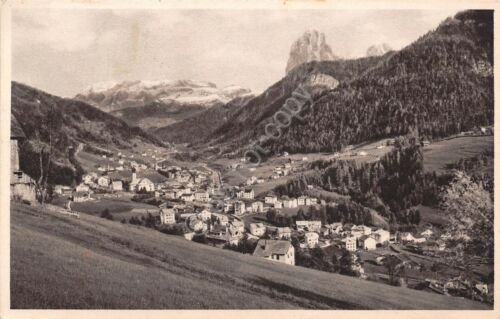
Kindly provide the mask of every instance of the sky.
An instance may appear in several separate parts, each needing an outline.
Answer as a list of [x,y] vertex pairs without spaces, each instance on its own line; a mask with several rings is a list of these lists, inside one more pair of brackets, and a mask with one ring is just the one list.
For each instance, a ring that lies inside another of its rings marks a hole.
[[73,97],[95,83],[131,80],[181,80],[185,79],[214,82],[219,86],[237,85],[261,92],[284,76],[291,44],[307,30],[317,30],[325,34],[326,40],[336,55],[346,58],[364,57],[368,46],[387,42],[393,49],[401,49],[429,31],[435,29],[446,17],[454,15],[458,10],[437,11],[407,10],[353,10],[349,11],[333,10],[179,10],[167,9],[157,10],[137,9],[133,10],[97,9],[24,9],[15,9],[12,16],[12,76],[14,80],[63,97]]

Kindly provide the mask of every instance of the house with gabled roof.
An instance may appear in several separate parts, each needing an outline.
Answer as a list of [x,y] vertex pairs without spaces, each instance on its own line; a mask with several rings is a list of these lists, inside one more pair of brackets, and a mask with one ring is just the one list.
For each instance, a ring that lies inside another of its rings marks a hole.
[[365,250],[372,250],[376,249],[376,247],[377,241],[370,235],[362,235],[358,240],[360,248],[361,247]]
[[275,240],[264,239],[260,239],[253,253],[253,256],[264,258],[282,263],[291,265],[295,265],[295,250],[293,246],[289,241]]

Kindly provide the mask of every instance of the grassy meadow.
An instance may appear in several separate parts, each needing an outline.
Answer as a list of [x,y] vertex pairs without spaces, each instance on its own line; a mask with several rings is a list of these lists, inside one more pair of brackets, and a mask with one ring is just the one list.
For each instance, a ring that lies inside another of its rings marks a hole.
[[470,158],[487,150],[493,150],[494,142],[494,136],[468,136],[466,137],[461,137],[449,139],[430,144],[424,148],[424,167],[426,171],[440,173],[444,172],[446,169],[446,164],[448,164],[456,162],[462,158]]
[[11,307],[15,309],[182,309],[291,309],[295,308],[336,309],[486,309],[485,305],[476,302],[374,283],[354,278],[299,267],[295,267],[190,242],[180,237],[171,236],[138,226],[126,225],[85,214],[79,219],[40,210],[29,206],[12,203],[11,211]]

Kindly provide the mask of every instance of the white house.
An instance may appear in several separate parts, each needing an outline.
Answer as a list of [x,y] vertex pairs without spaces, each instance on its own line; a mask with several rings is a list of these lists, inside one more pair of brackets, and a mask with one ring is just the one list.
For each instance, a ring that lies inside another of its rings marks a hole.
[[141,190],[149,192],[151,192],[155,190],[154,183],[150,180],[147,178],[137,178],[136,172],[132,172],[132,179],[129,186],[131,192],[132,191],[137,191]]
[[366,236],[359,237],[360,247],[361,247],[366,250],[372,250],[376,249],[376,246],[377,242],[373,237],[364,235]]
[[304,196],[301,196],[297,198],[297,204],[298,206],[302,206],[306,205],[306,198],[308,197]]
[[401,233],[400,238],[401,241],[404,241],[413,242],[415,238],[414,237],[411,233],[407,232],[403,232],[405,233]]
[[341,222],[337,222],[335,223],[334,223],[326,225],[324,226],[327,227],[329,229],[331,233],[340,234],[343,230],[343,224]]
[[73,192],[72,197],[74,202],[83,202],[87,201],[92,200],[92,199],[89,192],[75,192],[77,191]]
[[293,245],[288,241],[261,239],[258,242],[253,254],[253,256],[264,258],[275,261],[291,265],[295,265],[295,253]]
[[186,202],[190,202],[194,201],[194,195],[192,194],[183,194],[180,198]]
[[160,220],[161,224],[175,224],[176,222],[174,209],[170,208],[164,208],[160,209]]
[[371,234],[371,228],[364,225],[354,225],[351,229],[351,235],[356,236],[354,237],[359,238],[362,236]]
[[276,230],[276,237],[279,239],[290,239],[291,237],[292,232],[291,228],[287,227],[277,227]]
[[82,177],[82,182],[86,184],[89,184],[93,182],[97,177],[98,176],[94,173],[89,173],[91,174],[84,174]]
[[297,206],[297,199],[295,198],[287,198],[283,199],[283,207],[286,208],[296,208]]
[[376,243],[382,244],[390,241],[390,232],[386,230],[382,229],[378,229],[372,233],[374,235],[374,239],[378,242]]
[[353,236],[349,236],[342,239],[342,241],[345,246],[346,250],[351,251],[356,251],[357,247],[357,238]]
[[112,181],[111,186],[112,190],[115,191],[122,191],[123,189],[123,184],[121,180],[114,180],[116,181]]
[[251,203],[252,210],[253,212],[258,213],[262,213],[263,211],[263,207],[264,207],[262,202],[258,201]]
[[199,213],[197,215],[198,218],[203,221],[207,221],[207,220],[211,219],[212,214],[211,213],[211,212],[205,209],[206,210],[203,210]]
[[421,234],[421,236],[428,238],[432,236],[435,233],[430,229],[428,229],[424,231]]
[[245,231],[243,222],[236,220],[234,220],[229,223],[229,232],[231,236],[236,237],[242,237]]
[[204,191],[199,191],[195,193],[195,199],[196,201],[207,202],[209,201],[209,196],[208,192]]
[[104,187],[108,187],[110,183],[110,178],[107,176],[100,176],[97,180],[97,184],[100,186]]
[[243,193],[243,194],[242,198],[247,199],[254,199],[254,190],[252,189],[248,189],[250,190],[245,190]]
[[274,208],[279,209],[281,209],[283,207],[283,203],[279,200],[275,201],[273,205],[274,205]]
[[415,243],[422,243],[426,242],[426,238],[424,237],[415,237],[414,242]]
[[307,221],[296,221],[296,224],[297,230],[306,230],[312,232],[319,232],[321,229],[321,225],[322,225],[321,221],[316,221],[311,220]]
[[234,204],[234,212],[236,215],[240,215],[245,213],[246,209],[245,204],[243,201],[235,201]]
[[175,191],[170,189],[164,191],[164,197],[168,199],[173,199],[177,198],[175,196]]
[[261,223],[251,223],[249,227],[250,229],[250,233],[255,236],[259,237],[263,236],[266,232],[266,226],[265,226]]
[[89,186],[86,185],[82,183],[78,185],[77,185],[75,189],[76,192],[88,192],[89,190]]
[[401,241],[405,242],[422,243],[426,241],[426,238],[424,237],[414,237],[411,233],[407,232],[403,233],[402,233],[400,237]]
[[305,243],[309,248],[313,248],[317,246],[319,242],[319,234],[315,232],[306,232],[304,236]]

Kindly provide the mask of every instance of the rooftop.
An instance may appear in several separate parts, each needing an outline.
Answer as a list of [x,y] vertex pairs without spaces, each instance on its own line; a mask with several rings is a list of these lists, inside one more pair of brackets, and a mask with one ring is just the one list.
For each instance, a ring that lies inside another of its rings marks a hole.
[[262,257],[268,257],[274,254],[285,255],[290,248],[291,244],[289,241],[276,240],[260,239],[254,251],[253,256]]

